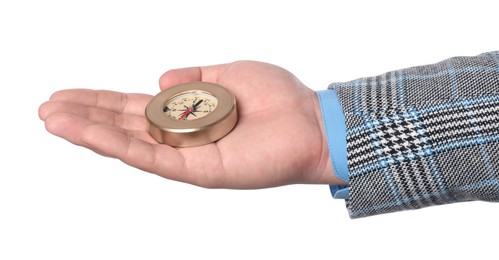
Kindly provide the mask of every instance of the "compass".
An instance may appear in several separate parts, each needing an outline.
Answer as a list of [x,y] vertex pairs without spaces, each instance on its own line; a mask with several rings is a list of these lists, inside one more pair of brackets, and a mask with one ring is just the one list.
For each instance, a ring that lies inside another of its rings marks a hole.
[[192,82],[174,86],[164,90],[155,96],[146,107],[145,115],[150,124],[149,133],[157,142],[177,147],[183,147],[198,146],[214,142],[228,134],[235,126],[237,122],[237,113],[235,96],[225,88],[217,84],[205,82]]

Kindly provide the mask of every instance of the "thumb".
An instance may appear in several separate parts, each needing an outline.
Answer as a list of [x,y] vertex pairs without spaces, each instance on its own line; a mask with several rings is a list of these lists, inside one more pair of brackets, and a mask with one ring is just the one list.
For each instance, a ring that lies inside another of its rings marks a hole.
[[217,83],[220,75],[225,71],[229,64],[221,64],[217,65],[198,67],[192,67],[176,69],[170,70],[166,72],[160,77],[159,81],[160,89],[163,90],[170,87],[175,85],[184,83],[202,81],[206,82]]

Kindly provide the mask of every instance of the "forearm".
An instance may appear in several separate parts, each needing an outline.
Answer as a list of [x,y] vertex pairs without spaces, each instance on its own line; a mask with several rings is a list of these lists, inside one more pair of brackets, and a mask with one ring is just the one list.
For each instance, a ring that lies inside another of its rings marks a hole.
[[499,52],[492,52],[473,57],[456,57],[431,65],[415,67],[389,72],[376,77],[369,77],[343,83],[332,83],[329,88],[336,94],[344,117],[344,126],[337,126],[345,131],[345,144],[344,151],[339,151],[337,157],[346,156],[346,161],[332,157],[334,168],[345,168],[350,187],[344,191],[351,217],[357,217],[469,200],[499,201],[498,175],[499,169]]

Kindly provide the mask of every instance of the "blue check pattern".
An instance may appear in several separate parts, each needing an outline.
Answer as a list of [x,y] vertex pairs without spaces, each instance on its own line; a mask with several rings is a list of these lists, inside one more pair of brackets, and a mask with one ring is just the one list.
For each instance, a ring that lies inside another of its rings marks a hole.
[[374,77],[369,77],[343,83],[332,83],[329,88],[335,90],[344,113],[346,127],[348,175],[350,187],[347,207],[352,218],[457,202],[478,200],[495,202],[499,200],[499,51],[494,51],[471,57],[454,57],[435,64],[404,69],[390,72]]

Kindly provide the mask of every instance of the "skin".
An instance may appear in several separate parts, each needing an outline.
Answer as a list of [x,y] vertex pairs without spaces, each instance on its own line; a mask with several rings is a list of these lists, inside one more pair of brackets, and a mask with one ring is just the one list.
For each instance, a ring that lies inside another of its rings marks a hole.
[[233,63],[202,67],[195,67],[171,70],[162,75],[159,82],[161,91],[177,84],[196,81],[205,81],[219,84],[224,86],[234,93],[238,102],[238,123],[232,132],[217,142],[202,146],[178,149],[158,143],[148,135],[149,125],[144,115],[144,109],[153,96],[142,94],[128,94],[103,90],[73,89],[55,92],[39,109],[39,116],[44,121],[47,131],[76,145],[88,148],[103,156],[116,158],[133,167],[173,180],[208,188],[223,188],[246,189],[264,188],[292,184],[344,184],[334,173],[331,164],[318,100],[314,91],[308,88],[289,72],[279,67],[269,64],[251,61],[238,61]]

